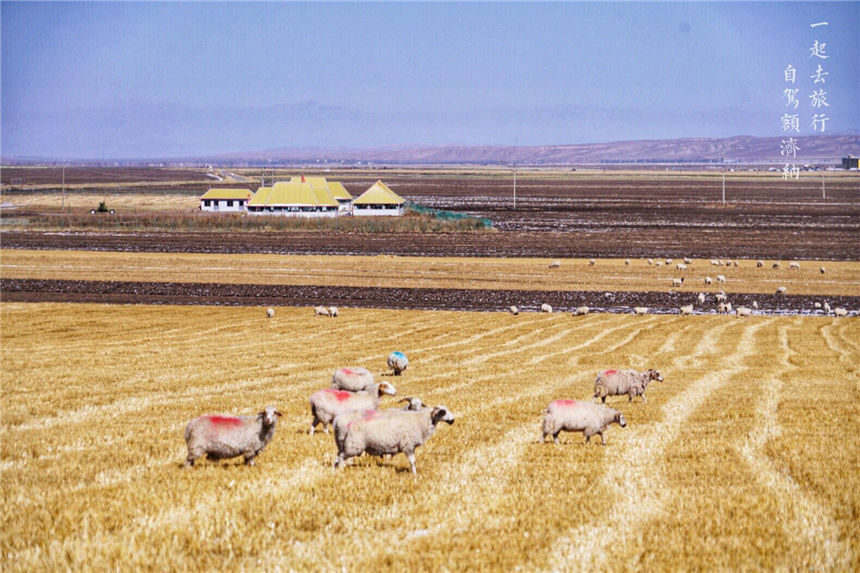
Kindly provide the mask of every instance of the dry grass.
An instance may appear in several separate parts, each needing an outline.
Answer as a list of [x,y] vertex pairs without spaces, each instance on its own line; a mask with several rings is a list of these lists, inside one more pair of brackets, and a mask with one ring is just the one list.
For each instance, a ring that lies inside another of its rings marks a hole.
[[[2,382],[0,550],[3,570],[493,570],[585,570],[774,569],[857,570],[860,566],[860,490],[858,407],[859,320],[806,317],[752,318],[603,315],[586,316],[342,309],[338,319],[315,319],[307,309],[280,308],[270,321],[260,308],[167,307],[5,303],[0,305]],[[366,365],[381,376],[392,349],[406,351],[412,365],[395,383],[401,393],[448,405],[458,418],[418,450],[418,478],[413,478],[403,455],[387,460],[361,458],[343,471],[331,471],[335,448],[330,435],[308,436],[308,394],[326,384],[337,365]],[[588,398],[596,369],[610,366],[658,367],[667,381],[652,385],[646,404],[615,399],[630,424],[608,430],[606,447],[584,445],[581,435],[563,435],[563,445],[537,444],[542,409],[555,397]],[[252,413],[271,403],[286,413],[271,444],[252,469],[230,461],[182,470],[184,423],[203,412]]]
[[[384,256],[247,255],[130,253],[78,251],[33,251],[8,249],[0,251],[0,275],[4,278],[188,282],[246,284],[338,285],[360,287],[467,288],[532,290],[641,291],[716,292],[722,289],[729,293],[773,293],[779,285],[786,286],[789,294],[826,295],[859,295],[860,263],[802,261],[800,270],[789,270],[785,263],[778,269],[770,269],[770,264],[757,269],[754,261],[741,261],[739,267],[716,267],[703,260],[695,260],[686,272],[677,271],[674,266],[650,266],[640,259],[634,259],[628,267],[621,259],[600,259],[594,267],[581,259],[564,259],[559,269],[549,269],[549,259],[444,258]],[[725,275],[728,283],[704,285],[704,276]],[[685,276],[683,287],[672,289],[670,279]],[[821,276],[818,267],[826,265],[827,273]]]

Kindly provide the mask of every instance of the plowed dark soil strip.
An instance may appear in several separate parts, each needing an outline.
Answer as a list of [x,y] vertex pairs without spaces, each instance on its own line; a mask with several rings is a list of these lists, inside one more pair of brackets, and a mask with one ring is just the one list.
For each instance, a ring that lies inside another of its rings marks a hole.
[[[333,305],[342,307],[438,310],[503,311],[513,305],[525,311],[538,310],[543,303],[551,304],[556,311],[571,311],[582,304],[602,312],[629,312],[633,306],[645,306],[655,313],[677,313],[679,306],[695,302],[696,293],[618,292],[607,298],[604,293],[580,291],[540,291],[404,288],[181,283],[15,279],[1,279],[0,284],[0,299],[4,302],[79,302],[125,304],[168,304],[246,306],[298,306]],[[815,297],[738,294],[732,294],[735,306],[750,305],[754,299],[767,314],[812,314]],[[828,297],[831,306],[860,307],[860,297]],[[696,306],[698,311],[713,312],[712,306]]]

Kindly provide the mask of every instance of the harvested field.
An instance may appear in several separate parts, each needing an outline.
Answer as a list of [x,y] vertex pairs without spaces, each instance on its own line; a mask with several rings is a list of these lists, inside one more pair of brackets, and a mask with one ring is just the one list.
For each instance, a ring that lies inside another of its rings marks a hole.
[[[587,316],[346,309],[337,319],[315,319],[306,309],[278,308],[270,320],[260,307],[242,308],[1,303],[0,354],[3,363],[0,540],[4,571],[73,569],[178,570],[550,570],[807,569],[843,571],[860,569],[860,486],[858,408],[859,320],[817,317],[637,317],[604,314]],[[337,473],[330,468],[336,450],[330,435],[308,436],[308,395],[327,384],[336,366],[363,365],[398,386],[399,394],[450,407],[457,417],[417,451],[417,479],[402,455],[387,460],[364,457]],[[539,444],[541,412],[556,397],[589,399],[598,368],[658,368],[667,380],[649,387],[647,404],[609,398],[627,416],[628,428],[610,427],[605,446],[585,445],[580,434],[562,434],[562,445]],[[230,460],[183,470],[185,422],[202,413],[252,413],[271,403],[285,412],[273,441],[251,468]],[[410,356],[410,368],[399,378],[384,377],[386,355],[395,348]]]

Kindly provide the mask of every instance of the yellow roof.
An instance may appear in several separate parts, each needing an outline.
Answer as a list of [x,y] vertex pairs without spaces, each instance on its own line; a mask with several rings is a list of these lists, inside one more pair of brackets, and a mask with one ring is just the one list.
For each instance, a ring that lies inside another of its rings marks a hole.
[[205,193],[200,199],[212,199],[216,200],[223,199],[249,199],[254,194],[248,189],[214,188],[213,188]]
[[353,199],[352,195],[346,190],[342,183],[333,181],[328,183],[329,189],[333,195],[337,199]]
[[[352,199],[352,195],[346,190],[342,183],[333,181],[327,181],[325,177],[315,176],[304,176],[304,182],[310,184],[316,190],[324,190],[330,193],[336,199]],[[302,176],[293,176],[290,180],[291,183],[302,183]]]
[[337,202],[326,189],[315,188],[309,183],[291,182],[277,182],[271,187],[260,187],[248,206],[282,206],[286,205],[295,206],[338,206]]
[[377,204],[395,204],[399,205],[405,203],[405,200],[396,194],[381,181],[378,180],[352,203],[356,205]]

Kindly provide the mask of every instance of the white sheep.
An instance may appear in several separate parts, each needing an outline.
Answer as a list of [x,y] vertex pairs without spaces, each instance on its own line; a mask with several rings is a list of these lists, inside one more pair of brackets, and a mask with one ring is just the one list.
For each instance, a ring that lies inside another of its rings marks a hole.
[[554,444],[558,444],[558,436],[561,431],[582,432],[585,436],[587,445],[594,434],[600,435],[602,445],[606,445],[603,433],[610,424],[617,423],[622,427],[626,427],[626,420],[621,412],[607,406],[572,400],[561,399],[551,402],[545,411],[545,415],[542,425],[542,433],[541,442],[545,442],[548,435],[552,435]]
[[607,396],[628,395],[628,402],[632,402],[633,396],[641,396],[644,404],[646,400],[644,394],[648,385],[653,380],[664,381],[659,372],[653,369],[643,372],[630,369],[611,369],[599,371],[595,380],[593,402],[599,397],[604,404]]
[[338,315],[338,307],[332,306],[328,308],[329,312],[330,317],[337,317]]
[[648,258],[647,261],[647,263],[649,266],[654,264],[654,262],[652,258]]
[[519,309],[515,306],[511,306],[509,309],[510,313],[514,315],[518,315],[519,311]]
[[758,301],[753,301],[752,304],[753,309],[754,309],[758,310],[759,306],[757,302]]
[[278,419],[283,414],[273,407],[268,407],[254,416],[238,416],[204,415],[191,420],[187,425],[184,434],[188,451],[185,467],[193,466],[195,460],[205,455],[210,460],[228,459],[242,455],[246,464],[253,467],[256,456],[260,454],[273,437]]
[[338,449],[338,453],[340,453],[347,432],[351,426],[352,422],[373,413],[380,415],[388,415],[393,412],[404,411],[418,411],[427,408],[421,399],[416,397],[408,397],[397,401],[397,403],[406,403],[402,408],[391,408],[379,410],[355,410],[343,412],[337,415],[334,419],[332,423],[335,442]]
[[814,301],[814,308],[817,309],[821,309],[822,307],[821,303],[816,301],[815,303]]
[[776,269],[780,268],[780,262],[777,261],[772,264],[772,269]]
[[561,264],[561,261],[557,260],[553,260],[549,265],[549,268],[560,268]]
[[582,305],[576,308],[574,312],[575,316],[580,316],[589,314],[590,310],[591,309],[587,306]]
[[317,306],[315,307],[314,308],[314,315],[317,316],[328,316],[330,315],[329,310],[327,307],[321,306]]
[[828,302],[825,302],[823,305],[824,310],[826,315],[829,316],[831,311],[831,308]]
[[786,294],[787,290],[788,289],[784,286],[779,286],[776,290],[775,294],[779,295],[783,295]]
[[745,307],[738,307],[735,312],[737,317],[741,317],[750,316],[752,313],[752,309]]
[[723,264],[721,260],[712,259],[711,258],[710,263],[712,266],[722,266],[722,264]]
[[275,313],[274,309],[270,307],[271,308],[267,308],[266,313],[267,318],[271,318],[274,317]]
[[699,303],[700,304],[704,304],[705,302],[706,297],[704,293],[699,293],[697,299]]
[[589,266],[594,266],[596,262],[595,259],[591,258],[588,262]]
[[690,304],[689,305],[681,306],[679,309],[681,315],[692,315],[693,313],[693,306],[694,305]]
[[715,294],[715,300],[718,302],[726,302],[727,298],[727,294],[723,291],[721,290]]
[[666,258],[665,263],[667,265],[672,265],[673,263],[673,259],[671,258]]
[[629,266],[631,263],[630,259],[625,259],[624,262],[625,266]]
[[685,257],[683,259],[684,264],[688,265],[692,264],[693,260],[691,258]]
[[789,270],[798,270],[800,269],[800,265],[799,262],[793,261],[792,260],[789,264]]
[[704,282],[707,286],[708,285],[712,284],[713,280],[710,276],[707,276],[704,278]]
[[400,376],[404,370],[408,367],[409,361],[405,354],[399,351],[394,351],[388,356],[387,363],[388,367],[391,368],[396,376]]
[[685,263],[680,263],[676,264],[676,269],[680,271],[686,271],[688,267],[687,266]]
[[633,311],[635,315],[647,315],[649,311],[648,307],[642,307],[638,306],[633,308]]
[[553,309],[551,305],[545,303],[543,304],[542,304],[540,308],[541,312],[546,313],[552,313]]
[[331,388],[338,390],[342,390],[352,392],[357,392],[369,389],[375,382],[373,374],[368,369],[361,367],[342,367],[335,370],[333,374]]
[[726,279],[724,275],[717,275],[716,278],[717,282],[720,283],[726,283]]
[[843,307],[837,307],[833,309],[834,316],[839,317],[846,317],[848,314],[848,310]]
[[724,314],[730,312],[730,307],[728,303],[727,303],[722,302],[717,305],[717,310],[718,314]]
[[414,451],[434,434],[437,424],[442,421],[453,424],[455,418],[445,406],[437,406],[431,409],[426,407],[417,411],[388,411],[384,413],[369,411],[359,418],[350,420],[345,431],[338,442],[338,454],[334,463],[335,468],[343,466],[349,458],[365,453],[378,456],[404,453],[409,460],[412,473],[416,476],[415,458]]
[[764,266],[764,264],[762,260],[757,260],[756,265],[757,268],[760,268]]
[[820,274],[825,274],[826,270],[824,266],[820,266],[819,270],[820,272]]
[[740,266],[739,265],[738,261],[736,260],[733,261],[733,266],[736,267]]
[[351,392],[329,388],[318,390],[310,396],[311,412],[313,417],[310,428],[310,435],[314,434],[316,425],[321,424],[327,434],[329,426],[339,414],[357,410],[374,410],[378,408],[382,396],[386,394],[396,396],[396,390],[390,383],[384,382],[360,392]]
[[684,277],[677,279],[674,278],[670,280],[672,280],[672,286],[676,288],[677,288],[681,287],[684,281]]

